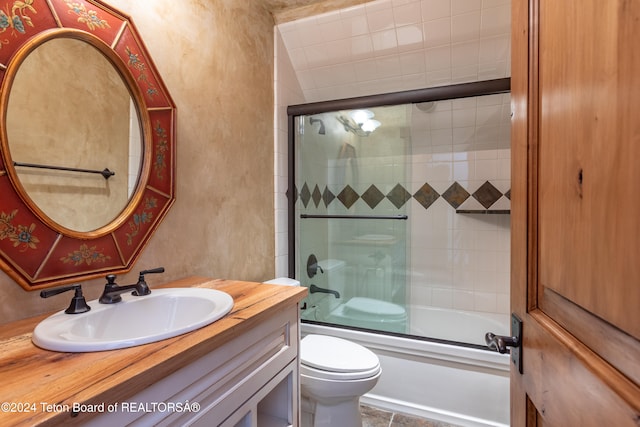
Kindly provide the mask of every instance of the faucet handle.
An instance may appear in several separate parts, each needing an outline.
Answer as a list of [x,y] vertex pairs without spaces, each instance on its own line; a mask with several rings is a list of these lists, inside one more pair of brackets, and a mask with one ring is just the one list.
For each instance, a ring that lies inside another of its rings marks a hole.
[[117,276],[113,274],[109,274],[105,276],[107,282],[104,286],[103,292],[98,301],[102,304],[110,304],[119,302],[123,299],[118,293],[114,293],[119,287],[115,281]]
[[139,273],[139,275],[143,277],[145,274],[156,273],[161,273],[165,272],[165,271],[164,267],[160,267],[156,268],[147,270],[144,270]]
[[133,291],[133,295],[137,296],[146,295],[150,294],[151,292],[145,280],[145,275],[155,273],[162,273],[165,271],[164,267],[159,267],[157,268],[140,271],[138,280],[137,284],[137,290]]
[[307,273],[309,278],[313,278],[317,273],[319,269],[320,273],[324,273],[324,272],[318,261],[316,256],[314,254],[310,254],[308,258],[307,263]]
[[79,284],[77,285],[73,285],[41,291],[40,295],[42,298],[46,298],[71,290],[75,290],[75,294],[71,301],[70,305],[65,311],[65,313],[70,314],[76,314],[83,313],[88,311],[92,308],[87,304],[82,292],[81,285]]
[[113,274],[109,274],[105,277],[107,281],[107,282],[105,286],[112,287],[118,285],[115,283],[116,277],[117,276]]

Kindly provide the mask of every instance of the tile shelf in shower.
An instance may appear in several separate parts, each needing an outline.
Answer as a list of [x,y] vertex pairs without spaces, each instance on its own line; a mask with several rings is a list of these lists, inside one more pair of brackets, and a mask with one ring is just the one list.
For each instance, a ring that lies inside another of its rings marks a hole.
[[456,213],[461,214],[510,214],[510,210],[506,209],[500,209],[472,210],[458,209],[457,208]]

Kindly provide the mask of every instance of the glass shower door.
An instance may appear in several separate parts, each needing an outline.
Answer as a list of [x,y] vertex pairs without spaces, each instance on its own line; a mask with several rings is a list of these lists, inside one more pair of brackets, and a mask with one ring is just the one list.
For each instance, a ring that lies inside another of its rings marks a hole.
[[410,105],[378,107],[367,110],[345,110],[295,118],[296,192],[295,214],[296,256],[296,276],[310,291],[302,317],[310,321],[380,331],[406,333],[408,325],[407,304],[409,295],[407,289],[409,235],[408,202],[412,196],[408,191],[411,174]]
[[[510,226],[510,120],[511,104],[508,78],[406,92],[289,107],[290,121],[290,187],[293,197],[289,198],[290,244],[289,275],[298,279],[311,290],[302,315],[306,321],[399,334],[406,337],[449,342],[485,348],[484,332],[497,329],[502,336],[509,332]],[[377,121],[381,125],[370,128],[360,116]],[[355,106],[367,106],[368,112],[346,110]]]

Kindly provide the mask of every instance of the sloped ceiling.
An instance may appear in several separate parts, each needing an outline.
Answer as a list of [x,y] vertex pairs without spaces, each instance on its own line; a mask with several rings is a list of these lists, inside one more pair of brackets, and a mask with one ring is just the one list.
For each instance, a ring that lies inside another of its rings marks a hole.
[[[378,0],[371,2],[332,0],[320,2],[309,0],[269,0],[281,6],[291,5],[292,9],[277,9],[299,14],[304,9],[308,15],[279,24],[278,28],[306,102],[312,102],[361,96],[507,77],[510,76],[510,0]],[[323,12],[318,11],[329,6],[340,8]]]

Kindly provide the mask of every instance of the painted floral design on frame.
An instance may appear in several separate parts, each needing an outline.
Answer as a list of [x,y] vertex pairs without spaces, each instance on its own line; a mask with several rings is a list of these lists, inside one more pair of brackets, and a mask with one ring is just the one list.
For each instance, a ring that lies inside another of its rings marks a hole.
[[141,213],[137,213],[133,215],[133,220],[128,223],[131,233],[126,233],[127,239],[127,243],[129,246],[133,244],[133,239],[139,232],[142,224],[149,223],[153,218],[153,214],[151,210],[157,207],[157,199],[151,197],[147,197],[144,201],[144,206]]
[[0,240],[8,239],[13,242],[13,247],[20,247],[20,252],[24,252],[29,249],[36,249],[37,245],[40,241],[33,233],[36,227],[33,223],[29,226],[23,225],[13,225],[13,220],[18,212],[17,208],[10,213],[0,212]]
[[[5,3],[5,9],[0,11],[0,34],[5,32],[11,29],[13,37],[16,37],[16,32],[22,34],[26,34],[26,27],[33,27],[34,25],[31,18],[28,15],[29,12],[34,14],[38,12],[36,10],[32,5],[34,0],[15,0],[9,9],[10,3]],[[4,45],[9,43],[9,39],[2,39],[0,42],[0,48]]]
[[68,13],[75,13],[78,17],[77,21],[82,24],[86,24],[89,30],[94,30],[97,28],[105,29],[110,27],[107,21],[100,18],[95,10],[87,10],[83,4],[78,2],[75,2],[71,0],[64,0],[67,5],[71,10],[68,11]]
[[133,69],[139,72],[138,80],[146,84],[147,87],[146,94],[151,98],[158,94],[157,90],[152,84],[149,80],[146,73],[147,68],[144,62],[140,60],[140,55],[135,53],[126,45],[126,51],[128,58],[128,66]]
[[82,265],[83,264],[90,265],[94,263],[100,262],[104,263],[105,261],[110,259],[110,256],[103,254],[96,250],[96,246],[89,247],[87,244],[82,244],[79,249],[74,251],[70,253],[65,257],[59,259],[65,263],[73,263],[74,266]]
[[168,137],[166,129],[162,127],[160,121],[157,121],[154,127],[154,131],[158,139],[156,147],[156,153],[154,161],[154,168],[157,178],[162,179],[164,178],[164,171],[166,168],[166,153],[168,150]]

